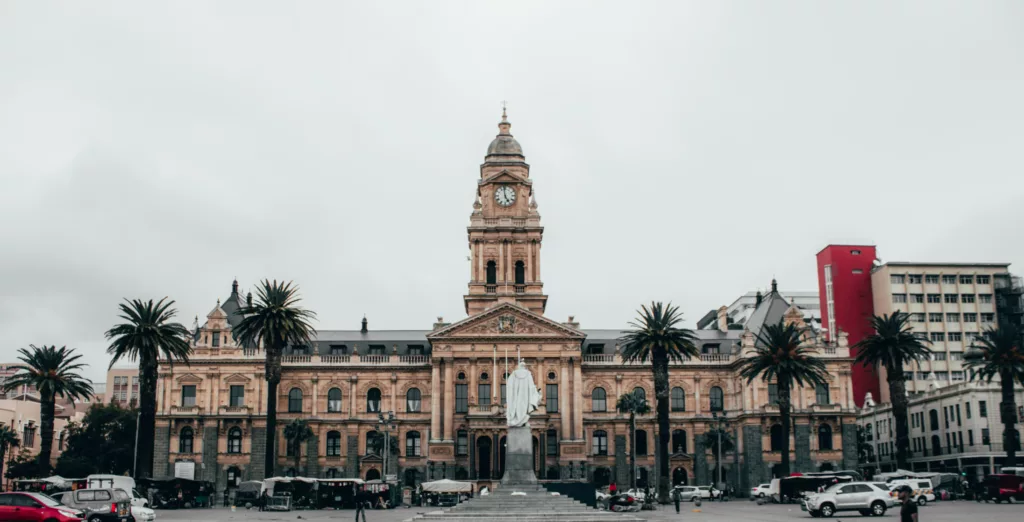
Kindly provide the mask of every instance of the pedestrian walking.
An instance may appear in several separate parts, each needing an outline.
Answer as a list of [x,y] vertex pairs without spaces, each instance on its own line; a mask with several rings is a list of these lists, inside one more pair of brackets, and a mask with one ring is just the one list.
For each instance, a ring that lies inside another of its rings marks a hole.
[[674,499],[675,509],[678,515],[680,512],[680,496],[681,496],[678,490],[674,489],[673,490],[673,495]]
[[898,497],[902,505],[900,510],[901,522],[919,522],[918,513],[918,505],[913,501],[912,488],[906,484],[898,488]]
[[366,511],[366,505],[369,501],[369,495],[365,491],[361,491],[358,486],[353,485],[356,491],[355,497],[357,506],[355,514],[355,522],[359,522],[360,516],[362,514],[362,522],[366,522],[365,509]]
[[260,494],[259,505],[259,511],[262,512],[267,510],[267,504],[268,496],[265,488]]

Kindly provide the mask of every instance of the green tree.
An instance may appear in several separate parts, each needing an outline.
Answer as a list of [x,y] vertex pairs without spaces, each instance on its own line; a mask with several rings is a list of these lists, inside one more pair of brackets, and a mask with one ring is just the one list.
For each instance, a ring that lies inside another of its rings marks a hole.
[[[706,432],[702,436],[704,447],[712,451],[715,462],[715,467],[712,473],[712,481],[718,488],[718,477],[717,470],[720,469],[722,456],[733,450],[734,444],[731,434],[724,429],[718,428],[713,428]],[[719,448],[719,440],[722,444]]]
[[266,416],[267,430],[265,465],[265,476],[273,476],[276,459],[276,442],[277,408],[277,390],[281,377],[281,363],[284,350],[289,345],[308,345],[315,332],[309,321],[315,318],[316,313],[299,307],[298,288],[291,283],[263,280],[257,290],[257,298],[253,304],[240,308],[237,312],[244,317],[233,330],[233,335],[243,346],[262,347],[265,351],[265,377],[267,381],[267,412]]
[[812,350],[804,344],[802,337],[804,331],[793,323],[787,324],[781,319],[778,324],[764,326],[757,335],[757,345],[754,353],[742,360],[740,364],[740,376],[750,384],[758,377],[767,382],[774,380],[777,385],[781,427],[782,425],[781,472],[783,477],[790,475],[790,462],[789,447],[791,424],[791,391],[794,386],[813,386],[826,383],[826,368],[824,363],[812,354]]
[[42,478],[48,475],[47,471],[41,469],[37,458],[31,454],[30,450],[26,449],[22,449],[14,458],[9,460],[5,477],[14,480],[21,479]]
[[[284,436],[289,445],[295,460],[295,467],[297,475],[301,475],[300,469],[301,457],[301,448],[303,443],[314,437],[314,433],[304,420],[300,419],[295,419],[284,427]],[[315,458],[315,454],[308,457]]]
[[909,469],[910,444],[908,414],[908,399],[906,391],[904,366],[913,363],[920,364],[921,360],[929,357],[931,352],[927,345],[928,341],[915,335],[909,314],[897,311],[891,315],[873,316],[870,323],[875,332],[853,346],[858,351],[854,363],[876,368],[881,367],[885,368],[896,427],[896,446],[897,468],[902,469]]
[[54,433],[54,418],[56,399],[61,398],[75,400],[89,399],[94,393],[90,382],[82,378],[79,373],[86,365],[76,362],[81,356],[72,349],[30,345],[31,350],[22,348],[18,358],[21,363],[11,366],[19,372],[7,379],[3,386],[4,391],[10,391],[22,386],[34,387],[40,395],[40,451],[38,455],[38,469],[40,474],[49,474]]
[[0,469],[4,468],[3,463],[9,449],[13,452],[13,448],[20,447],[21,443],[20,439],[16,430],[12,427],[0,422]]
[[[72,422],[67,426],[66,447],[57,461],[55,473],[67,477],[76,477],[99,473],[119,475],[130,474],[133,464],[134,456],[136,426],[139,416],[138,410],[133,408],[124,408],[115,403],[107,404],[96,403],[92,405],[86,412],[81,422]],[[140,435],[139,441],[140,453],[143,442]]]
[[188,331],[183,325],[170,320],[178,313],[171,307],[174,303],[165,297],[158,302],[137,300],[127,301],[119,305],[120,317],[124,322],[114,326],[104,334],[111,343],[107,350],[112,357],[110,367],[120,360],[125,359],[139,363],[139,380],[140,388],[139,401],[140,411],[138,459],[138,469],[132,471],[133,476],[147,478],[152,475],[154,452],[156,397],[159,358],[163,357],[172,365],[177,361],[183,361],[187,366],[191,348],[187,339]]
[[1003,425],[1003,443],[1007,455],[1005,467],[1016,467],[1016,453],[1018,449],[1019,440],[1015,426],[1017,417],[1014,390],[1015,381],[1024,385],[1024,352],[1021,347],[1022,338],[1020,329],[1009,323],[1001,323],[998,328],[988,328],[965,355],[966,365],[974,376],[983,378],[990,383],[997,375],[1000,380],[1001,393],[1000,412]]
[[618,398],[616,407],[618,412],[629,415],[630,450],[630,488],[636,488],[636,464],[635,466],[636,450],[635,438],[636,426],[635,419],[637,415],[644,415],[650,413],[650,407],[648,402],[644,396],[634,390],[623,394]]
[[642,306],[635,321],[630,322],[630,328],[620,340],[623,345],[622,352],[623,359],[628,362],[651,362],[655,389],[658,435],[656,450],[658,465],[658,501],[663,504],[669,502],[669,483],[670,485],[668,451],[670,435],[669,420],[669,392],[668,369],[669,361],[681,361],[699,356],[696,345],[697,337],[691,330],[679,327],[683,317],[677,307],[671,304],[665,305],[660,302],[653,302],[648,306]]

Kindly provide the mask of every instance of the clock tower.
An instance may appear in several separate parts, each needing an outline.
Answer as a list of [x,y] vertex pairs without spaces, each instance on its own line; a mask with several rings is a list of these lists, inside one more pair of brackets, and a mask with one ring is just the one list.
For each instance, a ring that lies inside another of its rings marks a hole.
[[543,293],[540,268],[540,251],[543,232],[527,164],[521,147],[510,133],[511,126],[503,109],[499,133],[489,146],[480,173],[468,234],[471,264],[471,271],[468,292],[464,297],[466,313],[473,316],[501,302],[511,302],[538,314],[544,314],[547,298]]

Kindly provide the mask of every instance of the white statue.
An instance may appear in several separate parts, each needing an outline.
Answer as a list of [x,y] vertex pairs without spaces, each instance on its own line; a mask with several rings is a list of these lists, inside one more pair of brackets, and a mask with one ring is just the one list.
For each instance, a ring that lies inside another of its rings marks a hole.
[[526,367],[525,362],[520,360],[518,367],[507,379],[506,392],[506,416],[509,427],[529,426],[529,414],[538,408],[541,399],[541,395],[535,384],[532,374]]

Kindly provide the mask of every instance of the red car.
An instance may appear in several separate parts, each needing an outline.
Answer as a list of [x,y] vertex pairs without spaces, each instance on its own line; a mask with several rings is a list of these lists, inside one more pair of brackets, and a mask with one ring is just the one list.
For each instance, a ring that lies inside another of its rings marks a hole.
[[81,522],[83,517],[81,512],[70,508],[43,494],[27,492],[12,492],[10,493],[0,493],[0,522]]

